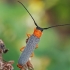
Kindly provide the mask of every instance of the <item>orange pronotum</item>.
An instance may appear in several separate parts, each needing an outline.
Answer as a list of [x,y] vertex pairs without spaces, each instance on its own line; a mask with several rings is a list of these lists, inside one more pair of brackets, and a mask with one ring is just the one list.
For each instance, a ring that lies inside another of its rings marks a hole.
[[40,30],[36,29],[35,28],[33,35],[34,33],[34,37],[35,36],[38,38],[40,38],[42,34],[42,32]]

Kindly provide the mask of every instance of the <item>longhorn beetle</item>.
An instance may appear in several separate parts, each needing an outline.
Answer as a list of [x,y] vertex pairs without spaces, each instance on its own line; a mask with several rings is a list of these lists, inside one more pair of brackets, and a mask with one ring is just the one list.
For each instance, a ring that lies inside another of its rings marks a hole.
[[[19,1],[18,1],[25,9],[33,20],[36,27],[33,33],[30,37],[23,52],[22,53],[18,61],[18,65],[17,65],[21,70],[26,70],[25,64],[26,64],[29,59],[30,56],[34,50],[37,44],[39,43],[41,35],[42,35],[43,30],[45,30],[56,27],[61,26],[63,26],[70,25],[70,24],[57,25],[48,27],[47,28],[43,28],[39,27],[30,13],[24,5]],[[23,68],[24,69],[22,69],[22,68]]]

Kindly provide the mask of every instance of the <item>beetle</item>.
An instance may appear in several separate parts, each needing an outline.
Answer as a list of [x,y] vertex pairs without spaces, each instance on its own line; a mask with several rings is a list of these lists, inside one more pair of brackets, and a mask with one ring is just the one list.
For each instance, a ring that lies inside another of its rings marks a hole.
[[[31,35],[28,41],[24,50],[20,56],[18,61],[18,65],[17,66],[22,70],[26,70],[27,67],[26,64],[28,61],[31,54],[34,50],[36,47],[36,46],[39,42],[42,35],[42,32],[45,30],[56,27],[61,26],[63,26],[70,25],[70,24],[56,25],[45,28],[43,28],[39,27],[30,13],[24,5],[19,1],[18,1],[25,9],[33,20],[36,27],[34,30],[33,34]],[[33,69],[33,68],[32,67],[32,69]]]

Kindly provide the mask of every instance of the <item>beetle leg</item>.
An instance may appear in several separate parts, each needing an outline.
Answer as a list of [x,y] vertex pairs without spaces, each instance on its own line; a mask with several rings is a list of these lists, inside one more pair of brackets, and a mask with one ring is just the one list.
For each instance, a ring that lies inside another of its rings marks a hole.
[[24,52],[25,46],[21,48],[20,49],[21,53],[23,50]]

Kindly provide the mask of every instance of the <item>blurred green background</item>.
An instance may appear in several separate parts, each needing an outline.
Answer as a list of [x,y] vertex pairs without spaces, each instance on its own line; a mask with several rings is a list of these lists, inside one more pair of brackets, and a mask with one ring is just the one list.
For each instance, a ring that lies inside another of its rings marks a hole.
[[[6,46],[9,50],[9,52],[3,55],[4,59],[4,60],[9,61],[9,60],[13,60],[16,62],[12,65],[14,66],[14,70],[19,70],[19,68],[17,68],[18,59],[21,53],[20,50],[20,48],[26,45],[26,41],[25,41],[27,37],[26,34],[28,33],[32,34],[35,27],[35,26],[32,19],[31,18],[24,8],[16,1],[18,0],[0,0],[0,40],[1,38],[4,42]],[[35,70],[70,70],[70,26],[63,26],[65,27],[60,27],[54,28],[47,30],[44,31],[38,46],[39,48],[34,51],[35,52],[35,56],[32,59],[32,63],[34,66]],[[46,27],[59,24],[70,24],[70,0],[20,0],[27,8],[30,12],[38,24],[38,25],[42,27]]]

